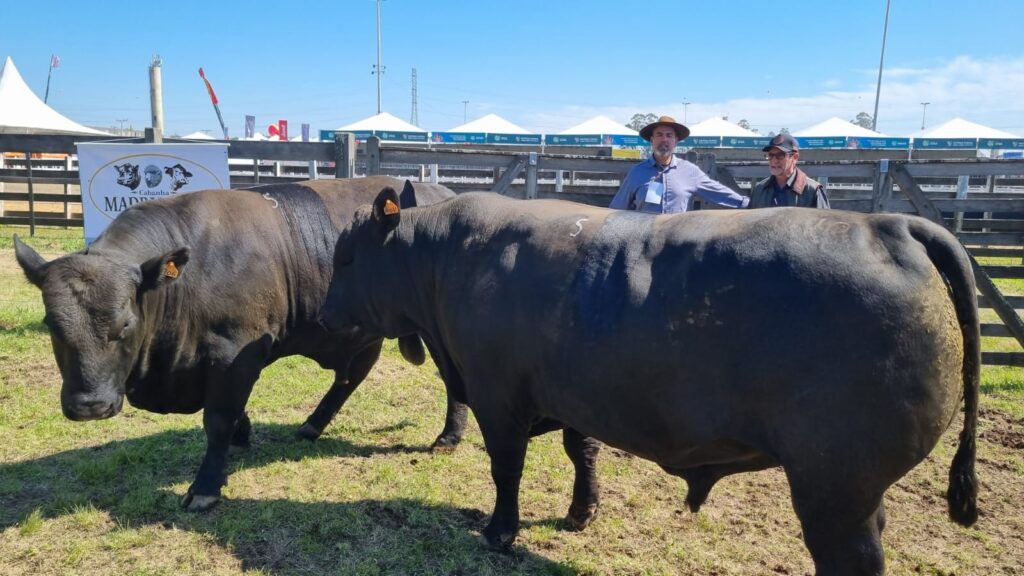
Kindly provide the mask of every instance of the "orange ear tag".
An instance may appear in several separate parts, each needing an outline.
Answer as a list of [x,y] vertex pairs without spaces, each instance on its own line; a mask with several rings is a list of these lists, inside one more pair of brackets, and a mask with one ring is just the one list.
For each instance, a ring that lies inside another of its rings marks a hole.
[[168,278],[174,279],[178,278],[180,273],[173,261],[166,261],[164,268],[164,276]]
[[399,206],[395,204],[391,199],[387,199],[384,205],[383,211],[385,215],[392,215],[399,214],[400,210]]

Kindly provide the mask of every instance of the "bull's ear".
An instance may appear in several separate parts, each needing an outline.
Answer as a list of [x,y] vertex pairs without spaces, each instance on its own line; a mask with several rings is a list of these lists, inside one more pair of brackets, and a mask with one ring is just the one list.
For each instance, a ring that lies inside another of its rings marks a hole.
[[20,240],[16,233],[13,238],[15,248],[16,258],[27,278],[34,286],[41,287],[45,274],[46,261],[32,248]]
[[398,337],[398,343],[399,349],[403,357],[412,364],[417,366],[422,365],[425,361],[426,357],[422,342],[418,335],[414,334],[413,335]]
[[417,205],[414,187],[410,180],[406,179],[403,189],[400,195],[400,199],[399,206],[404,209],[405,208],[416,207]]
[[149,290],[177,281],[189,259],[190,248],[185,246],[158,257],[153,258],[142,264],[141,268],[142,278],[141,290]]
[[400,222],[401,212],[398,195],[392,187],[386,187],[378,195],[373,204],[373,213],[374,221],[377,223],[382,234],[386,235],[396,228]]

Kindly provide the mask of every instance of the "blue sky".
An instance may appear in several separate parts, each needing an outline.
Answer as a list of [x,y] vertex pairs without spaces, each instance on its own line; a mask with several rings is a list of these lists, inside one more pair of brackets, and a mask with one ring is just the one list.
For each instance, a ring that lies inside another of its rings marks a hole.
[[[747,121],[763,133],[785,127],[795,131],[835,115],[848,119],[873,110],[886,0],[812,1],[666,1],[661,5],[619,1],[385,0],[382,4],[383,109],[407,121],[411,115],[411,70],[417,68],[419,125],[426,130],[445,130],[492,112],[537,133],[554,133],[600,113],[624,123],[635,113],[669,114],[686,119],[691,124],[714,115]],[[245,114],[254,114],[260,130],[279,119],[288,119],[294,135],[303,121],[315,131],[339,127],[377,113],[375,0],[221,2],[217,1],[99,2],[4,2],[0,59],[10,55],[29,86],[42,97],[51,53],[60,56],[61,66],[53,72],[49,103],[64,115],[89,126],[147,126],[149,121],[148,66],[154,53],[162,57],[166,133],[218,132],[217,120],[197,71],[201,65],[214,86],[232,136],[242,134]],[[929,127],[957,116],[1024,136],[1024,2],[1017,0],[892,0],[878,123],[878,130],[899,137],[921,129],[922,102],[926,102]]]

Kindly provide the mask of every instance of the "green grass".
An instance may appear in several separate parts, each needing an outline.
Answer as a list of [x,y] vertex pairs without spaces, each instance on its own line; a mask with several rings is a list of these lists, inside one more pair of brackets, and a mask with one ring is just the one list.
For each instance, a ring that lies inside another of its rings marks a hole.
[[[65,420],[59,409],[60,384],[47,334],[39,322],[43,312],[37,291],[22,278],[10,250],[10,229],[0,229],[0,301],[0,567],[0,574],[53,576],[66,574],[203,575],[423,574],[504,575],[719,574],[810,573],[813,569],[792,509],[784,476],[778,469],[723,479],[698,515],[685,510],[686,484],[643,460],[606,447],[600,457],[602,506],[596,521],[582,533],[566,531],[561,520],[568,506],[574,476],[556,433],[532,440],[520,494],[523,528],[511,554],[486,552],[477,540],[493,505],[494,491],[480,433],[473,422],[464,444],[449,455],[425,451],[442,426],[445,396],[433,365],[409,366],[389,342],[378,365],[316,444],[296,439],[293,434],[331,384],[331,376],[306,359],[286,358],[265,369],[247,405],[254,425],[253,448],[231,451],[224,502],[207,514],[189,514],[178,507],[206,448],[200,415],[157,415],[129,407],[110,420],[80,423]],[[1019,497],[1024,491],[1024,461],[1012,442],[1024,435],[1021,369],[985,368],[982,402],[986,409],[979,445],[982,520],[969,531],[948,523],[942,495],[960,424],[955,422],[933,454],[887,492],[888,526],[884,538],[889,574],[1009,574],[1024,564],[1024,528]],[[38,245],[50,257],[76,247],[71,233],[41,231]]]

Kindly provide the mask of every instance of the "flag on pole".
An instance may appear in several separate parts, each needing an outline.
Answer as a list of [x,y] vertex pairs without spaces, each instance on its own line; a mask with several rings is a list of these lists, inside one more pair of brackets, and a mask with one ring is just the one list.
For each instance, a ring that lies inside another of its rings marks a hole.
[[216,96],[213,88],[209,80],[206,78],[202,68],[200,66],[199,70],[199,74],[203,80],[205,84],[212,102],[215,106],[218,104],[218,100]]
[[279,120],[278,126],[280,134],[280,138],[283,142],[288,140],[288,120]]
[[301,123],[301,140],[304,142],[308,142],[310,138],[310,124],[306,123]]
[[50,67],[53,68],[58,68],[60,64],[60,60],[59,56],[55,55],[51,55],[51,62]]
[[245,115],[245,138],[253,138],[255,129],[255,115]]

